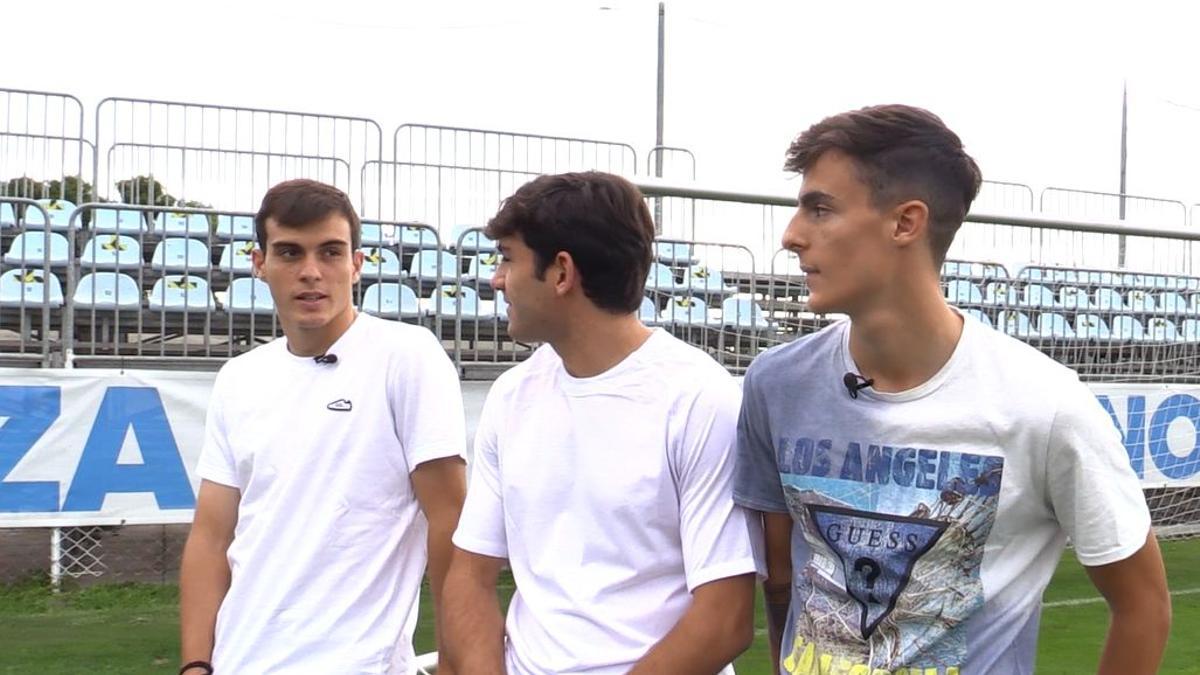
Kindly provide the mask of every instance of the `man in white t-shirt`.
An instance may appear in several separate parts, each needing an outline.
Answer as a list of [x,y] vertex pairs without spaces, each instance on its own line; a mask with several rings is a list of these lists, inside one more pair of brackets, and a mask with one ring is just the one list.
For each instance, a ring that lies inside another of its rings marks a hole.
[[[648,329],[636,319],[652,254],[654,226],[639,190],[621,177],[593,172],[539,177],[508,198],[486,229],[503,255],[492,284],[507,295],[509,330],[515,340],[545,343],[526,361],[500,376],[489,392],[476,434],[470,488],[454,541],[457,549],[447,581],[446,624],[449,661],[457,671],[474,675],[569,673],[718,673],[751,643],[755,561],[747,513],[732,503],[733,447],[740,393],[733,378],[709,356],[662,331]],[[507,561],[517,586],[505,622],[497,604],[496,578]]]
[[359,220],[344,192],[314,181],[294,179],[269,189],[256,218],[255,274],[268,283],[285,336],[229,361],[218,374],[210,400],[205,443],[197,470],[201,480],[194,520],[181,567],[182,673],[408,673],[414,670],[412,640],[427,552],[433,600],[438,603],[452,547],[450,540],[465,495],[464,416],[457,373],[437,339],[424,328],[381,320],[355,311],[351,295],[362,266]]
[[768,574],[765,584],[773,654],[783,673],[937,673],[941,675],[1025,675],[1033,672],[1042,594],[1070,537],[1076,556],[1110,606],[1111,623],[1100,672],[1134,675],[1155,673],[1169,632],[1170,606],[1162,562],[1145,502],[1114,424],[1075,373],[1032,348],[947,306],[939,285],[941,263],[981,183],[980,172],[954,133],[929,111],[892,104],[835,115],[809,128],[790,147],[786,168],[803,174],[798,210],[784,234],[783,246],[799,255],[814,313],[844,312],[850,318],[757,357],[744,379],[735,501],[763,513]]

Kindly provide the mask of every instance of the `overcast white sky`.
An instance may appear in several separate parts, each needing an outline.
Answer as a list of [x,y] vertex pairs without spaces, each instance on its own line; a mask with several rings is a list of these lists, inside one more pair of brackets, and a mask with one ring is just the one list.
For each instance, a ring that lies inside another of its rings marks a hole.
[[[666,142],[695,150],[703,182],[779,191],[783,152],[793,135],[828,114],[873,103],[902,102],[929,107],[958,131],[990,179],[1108,191],[1118,187],[1121,81],[1128,77],[1130,93],[1129,192],[1200,202],[1200,78],[1196,78],[1198,3],[992,2],[783,2],[672,0],[668,2]],[[366,116],[381,122],[386,139],[400,122],[424,122],[626,141],[643,153],[653,144],[657,3],[653,0],[523,0],[519,2],[247,0],[109,1],[63,0],[50,15],[40,2],[4,3],[5,59],[0,86],[69,92],[81,98],[89,114],[104,96],[128,96]]]

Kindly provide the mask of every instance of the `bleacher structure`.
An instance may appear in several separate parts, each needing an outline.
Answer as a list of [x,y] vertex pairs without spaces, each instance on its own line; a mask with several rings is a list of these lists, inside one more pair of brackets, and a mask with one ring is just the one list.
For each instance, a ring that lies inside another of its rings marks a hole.
[[[808,311],[806,283],[793,254],[777,250],[781,232],[795,209],[795,198],[700,189],[692,184],[695,162],[682,182],[641,177],[636,149],[623,143],[424,125],[403,125],[395,131],[390,157],[384,156],[379,125],[369,119],[134,99],[104,99],[95,110],[95,136],[84,138],[83,106],[67,95],[0,89],[0,157],[0,365],[52,368],[120,367],[216,370],[225,360],[281,335],[268,287],[251,275],[250,254],[254,246],[253,210],[268,186],[289,177],[310,177],[340,186],[359,204],[365,264],[354,298],[362,312],[426,326],[438,336],[465,378],[488,379],[529,355],[534,347],[508,337],[505,297],[491,286],[497,251],[480,229],[504,198],[536,174],[595,169],[624,173],[644,190],[661,231],[638,316],[700,347],[736,374],[765,349],[820,329],[836,318]],[[988,182],[941,272],[946,298],[966,313],[1042,350],[1094,382],[1192,384],[1200,382],[1200,236],[1187,229],[1188,209],[1149,207],[1173,202],[1048,188],[1035,208],[1034,191],[1024,184]],[[1151,489],[1148,493],[1156,523],[1183,537],[1200,534],[1200,488]],[[1153,222],[1117,221],[1115,209],[1126,209]]]

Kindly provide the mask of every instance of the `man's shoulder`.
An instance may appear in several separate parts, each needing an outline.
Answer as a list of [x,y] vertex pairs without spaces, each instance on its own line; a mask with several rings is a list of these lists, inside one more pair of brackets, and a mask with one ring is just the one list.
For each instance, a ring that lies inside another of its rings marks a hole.
[[833,323],[814,333],[809,334],[789,342],[771,347],[755,358],[747,370],[747,377],[760,384],[773,382],[778,378],[790,379],[794,369],[811,367],[816,361],[831,358],[832,352],[840,343],[848,323],[844,320]]

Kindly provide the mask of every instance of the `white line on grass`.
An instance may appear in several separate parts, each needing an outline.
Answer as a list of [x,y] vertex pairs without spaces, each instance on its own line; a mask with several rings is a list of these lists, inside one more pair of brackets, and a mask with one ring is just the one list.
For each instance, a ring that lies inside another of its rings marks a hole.
[[[1062,600],[1043,603],[1044,608],[1064,607],[1084,605],[1105,602],[1104,598],[1100,597],[1089,598]],[[1200,593],[1200,588],[1189,588],[1170,592],[1170,596],[1176,596],[1196,594]]]

